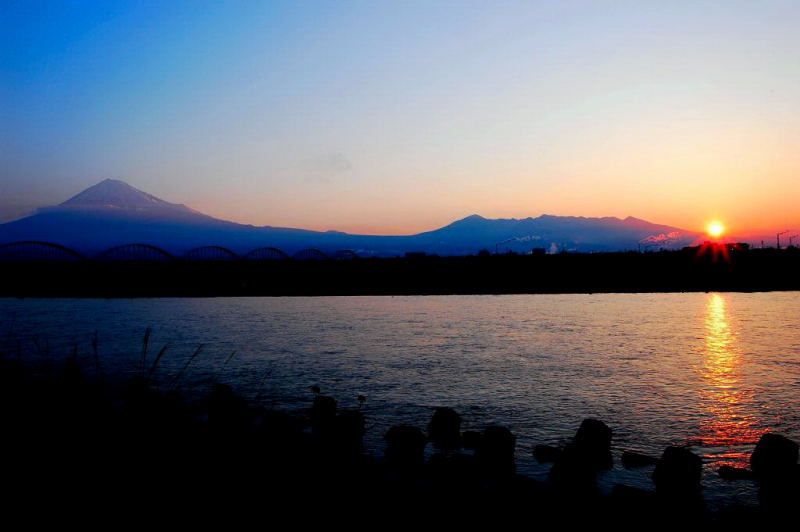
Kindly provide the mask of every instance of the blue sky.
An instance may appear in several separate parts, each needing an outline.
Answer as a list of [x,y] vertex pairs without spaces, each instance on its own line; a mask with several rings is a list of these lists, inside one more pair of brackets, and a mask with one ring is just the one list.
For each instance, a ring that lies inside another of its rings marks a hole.
[[710,218],[721,218],[740,231],[799,222],[795,207],[800,190],[800,2],[651,2],[643,1],[483,2],[4,2],[0,11],[0,158],[0,218],[64,199],[106,177],[117,178],[170,201],[182,202],[213,215],[249,223],[380,233],[405,233],[428,229],[475,212],[495,218],[549,214],[634,216],[697,230]]

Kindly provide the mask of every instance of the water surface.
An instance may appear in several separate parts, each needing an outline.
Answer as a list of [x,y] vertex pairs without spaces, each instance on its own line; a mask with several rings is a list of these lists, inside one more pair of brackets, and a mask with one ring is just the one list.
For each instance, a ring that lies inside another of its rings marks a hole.
[[[720,464],[744,465],[760,434],[770,429],[800,441],[800,333],[800,292],[775,293],[641,294],[183,299],[118,300],[0,300],[1,331],[7,348],[45,358],[67,354],[75,344],[87,363],[91,361],[90,336],[98,330],[101,368],[108,372],[134,371],[139,361],[143,330],[152,327],[151,354],[165,344],[170,346],[158,369],[158,376],[167,384],[199,344],[204,346],[180,382],[187,391],[216,379],[232,384],[249,398],[291,409],[308,407],[311,397],[308,387],[316,384],[346,407],[355,407],[357,393],[369,397],[365,407],[370,424],[366,442],[371,452],[380,452],[382,435],[391,424],[406,423],[424,427],[435,406],[452,406],[464,416],[466,429],[479,429],[490,423],[504,424],[518,435],[518,470],[542,478],[547,471],[529,456],[532,444],[567,442],[584,417],[598,417],[613,427],[615,451],[629,449],[657,455],[670,444],[691,445],[706,462],[706,497],[752,503],[754,490],[749,482],[723,482],[713,473]],[[618,466],[601,480],[605,488],[619,481],[650,488],[649,470],[625,471]]]

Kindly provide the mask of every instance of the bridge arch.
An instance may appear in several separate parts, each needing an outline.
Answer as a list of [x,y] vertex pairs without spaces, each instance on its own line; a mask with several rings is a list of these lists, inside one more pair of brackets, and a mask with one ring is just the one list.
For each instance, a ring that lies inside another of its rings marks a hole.
[[262,247],[251,250],[246,255],[245,253],[244,258],[250,260],[281,260],[289,258],[287,254],[278,248],[270,247]]
[[330,258],[320,250],[315,248],[306,248],[308,249],[303,249],[297,252],[292,257],[297,260],[324,260]]
[[174,256],[168,252],[156,246],[143,243],[134,243],[114,247],[97,254],[94,258],[101,261],[138,262],[165,261],[169,261],[174,260]]
[[68,247],[56,243],[43,241],[17,241],[0,245],[0,261],[25,261],[48,260],[84,260],[86,257],[80,253]]
[[183,256],[184,259],[189,260],[235,260],[240,257],[230,249],[220,246],[202,246],[187,251]]
[[353,250],[347,249],[342,250],[335,251],[334,258],[344,260],[348,260],[358,258],[358,255]]

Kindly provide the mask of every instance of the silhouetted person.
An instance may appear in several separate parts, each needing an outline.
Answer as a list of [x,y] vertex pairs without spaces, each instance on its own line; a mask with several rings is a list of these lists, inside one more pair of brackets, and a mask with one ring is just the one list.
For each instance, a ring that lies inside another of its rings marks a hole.
[[356,456],[361,450],[363,437],[365,430],[365,422],[363,414],[358,410],[345,410],[336,416],[334,422],[334,434],[336,450],[341,454],[351,457]]
[[599,472],[610,468],[613,462],[610,449],[612,437],[612,431],[604,422],[588,418],[583,420],[573,439],[559,455],[551,471],[551,477],[554,482],[562,487],[570,489],[587,490],[593,489],[596,476]]
[[771,433],[767,433],[762,435],[750,458],[750,463],[754,473],[763,478],[783,477],[791,474],[798,461],[798,457],[800,453],[800,446],[796,443],[781,435]]
[[702,464],[700,457],[684,447],[671,446],[666,448],[656,465],[652,477],[658,493],[662,494],[683,496],[686,494],[698,492],[701,484]]
[[759,484],[759,497],[762,507],[769,512],[777,512],[796,511],[798,502],[800,498],[800,471],[797,463],[800,450],[798,444],[781,435],[771,433],[767,433],[762,435],[755,449],[750,458],[750,464]]
[[409,470],[413,470],[421,466],[424,461],[424,450],[426,442],[426,438],[423,432],[418,427],[404,426],[395,426],[390,428],[384,436],[386,443],[384,455],[388,465],[395,471]]
[[310,413],[310,420],[312,428],[312,432],[317,436],[325,437],[332,433],[336,416],[337,408],[337,404],[335,399],[331,397],[317,394],[313,401]]
[[516,438],[509,429],[501,426],[490,426],[483,431],[475,455],[480,468],[484,475],[494,478],[509,477],[515,473],[515,450]]
[[701,496],[702,462],[699,456],[685,447],[670,446],[666,448],[656,465],[652,477],[660,505],[662,510],[661,517],[671,521],[684,521],[697,518],[703,510],[703,502]]
[[224,384],[216,384],[212,390],[208,400],[208,422],[210,427],[216,431],[221,432],[237,432],[246,430],[251,417],[251,413],[245,400],[235,394],[231,386]]
[[441,449],[454,449],[460,446],[461,435],[460,430],[462,420],[460,415],[451,408],[443,407],[436,409],[428,425],[428,435],[431,442],[437,447]]

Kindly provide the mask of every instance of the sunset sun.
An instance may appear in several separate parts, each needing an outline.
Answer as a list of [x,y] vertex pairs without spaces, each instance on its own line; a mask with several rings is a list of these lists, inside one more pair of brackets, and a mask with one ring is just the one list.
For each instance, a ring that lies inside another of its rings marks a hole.
[[708,224],[706,229],[708,234],[709,235],[714,238],[718,238],[724,234],[725,228],[721,222],[717,221],[713,221]]

